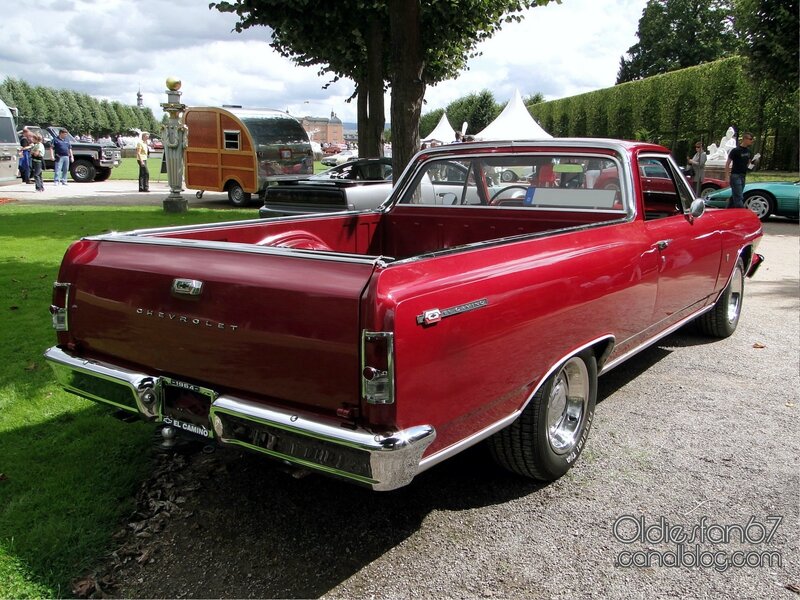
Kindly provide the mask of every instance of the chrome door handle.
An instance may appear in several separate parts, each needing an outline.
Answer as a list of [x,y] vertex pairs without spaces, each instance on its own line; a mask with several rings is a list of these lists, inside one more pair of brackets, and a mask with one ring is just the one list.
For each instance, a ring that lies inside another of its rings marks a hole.
[[664,250],[668,247],[672,240],[670,239],[666,239],[668,240],[659,240],[656,244],[657,248],[660,250]]

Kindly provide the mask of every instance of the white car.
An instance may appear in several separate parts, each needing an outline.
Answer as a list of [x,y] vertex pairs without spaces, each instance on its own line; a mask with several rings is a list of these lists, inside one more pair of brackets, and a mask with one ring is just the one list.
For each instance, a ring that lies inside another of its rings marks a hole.
[[337,154],[327,156],[322,159],[322,164],[328,166],[334,166],[342,164],[348,161],[353,159],[358,158],[358,152],[354,150],[345,150]]

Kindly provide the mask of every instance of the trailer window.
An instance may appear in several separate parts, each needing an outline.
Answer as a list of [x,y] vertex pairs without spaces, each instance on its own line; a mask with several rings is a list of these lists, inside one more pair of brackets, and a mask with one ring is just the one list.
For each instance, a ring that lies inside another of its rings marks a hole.
[[224,132],[224,148],[227,150],[240,150],[240,131],[226,130]]

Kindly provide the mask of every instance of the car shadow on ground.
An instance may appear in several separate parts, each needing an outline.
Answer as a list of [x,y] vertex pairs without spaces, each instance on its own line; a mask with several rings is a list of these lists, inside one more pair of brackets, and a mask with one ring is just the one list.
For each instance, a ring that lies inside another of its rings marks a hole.
[[[179,596],[308,598],[322,596],[421,530],[426,519],[434,513],[462,512],[507,503],[526,496],[541,495],[544,500],[555,493],[548,484],[532,481],[504,471],[493,462],[485,444],[479,444],[417,476],[409,486],[390,492],[375,492],[321,476],[310,475],[297,479],[278,468],[274,462],[255,455],[224,450],[201,459],[202,467],[189,476],[200,488],[190,496],[185,509],[190,517],[171,522],[161,538],[160,548],[152,563],[131,566],[119,573],[124,579],[118,594],[125,597],[175,597]],[[670,350],[655,346],[639,354],[600,379],[599,400],[607,397],[670,354]]]
[[540,491],[547,486],[509,474],[493,464],[483,445],[470,449],[417,477],[409,486],[390,492],[379,493],[313,474],[297,480],[261,456],[220,450],[211,458],[201,456],[202,470],[196,473],[193,485],[201,484],[185,506],[188,518],[172,521],[162,535],[152,563],[129,565],[120,572],[118,595],[125,597],[255,597],[316,598],[326,593],[417,532],[427,516],[436,511],[462,511],[506,502]]

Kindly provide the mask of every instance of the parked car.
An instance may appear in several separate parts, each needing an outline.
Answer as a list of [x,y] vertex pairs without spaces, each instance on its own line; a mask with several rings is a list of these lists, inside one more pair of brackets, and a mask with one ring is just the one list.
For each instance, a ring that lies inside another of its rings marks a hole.
[[[178,435],[247,451],[383,491],[408,485],[415,476],[483,440],[499,466],[521,476],[550,482],[566,474],[586,447],[595,414],[599,376],[691,321],[706,335],[722,339],[734,334],[742,311],[746,280],[763,262],[756,249],[764,230],[755,215],[746,209],[710,210],[693,194],[667,149],[653,144],[597,139],[540,140],[442,145],[416,155],[379,209],[108,233],[82,238],[67,249],[49,307],[57,341],[44,355],[64,389],[158,425],[168,445]],[[591,160],[618,171],[621,190],[560,186],[586,175],[580,167]],[[496,174],[516,169],[528,172],[549,164],[560,187],[494,183]],[[671,189],[649,183],[637,169],[641,161],[657,161],[670,175]],[[294,184],[316,188],[386,186],[385,182],[331,180]],[[668,385],[683,384],[688,403],[703,391],[705,382],[675,374]],[[116,441],[109,437],[96,451],[113,455]]]
[[[744,188],[744,205],[751,210],[763,221],[773,215],[788,217],[794,219],[800,218],[800,181],[767,181],[746,184]],[[714,207],[725,208],[731,196],[731,189],[727,188],[712,193],[705,197],[706,205]]]
[[[660,183],[669,185],[669,175],[665,169],[656,161],[650,161],[644,160],[639,163],[640,177],[645,178],[656,187]],[[619,189],[619,181],[614,170],[603,170],[594,182],[594,189]],[[701,192],[701,196],[705,197],[709,194],[726,187],[729,185],[726,181],[710,177],[704,177],[702,183]],[[693,190],[694,188],[694,177],[683,172],[689,182]]]
[[321,161],[323,165],[330,166],[334,166],[339,165],[351,160],[358,158],[358,154],[357,151],[351,150],[345,150],[336,154],[323,157]]
[[163,143],[160,139],[156,138],[150,138],[149,143],[150,149],[158,151],[163,150],[164,146],[163,147]]
[[[95,181],[104,181],[109,178],[113,169],[121,164],[121,152],[119,148],[95,142],[82,142],[68,132],[66,137],[71,141],[74,160],[68,167],[72,178],[76,183],[85,183]],[[47,126],[41,127],[28,125],[27,129],[33,133],[41,135],[46,150],[44,164],[44,170],[53,170],[55,162],[51,157],[52,140],[58,136],[62,127],[56,126]],[[21,130],[16,133],[21,136]]]
[[369,180],[376,180],[391,181],[392,175],[392,164],[390,158],[364,158],[349,161],[307,178],[312,180],[325,179]]

